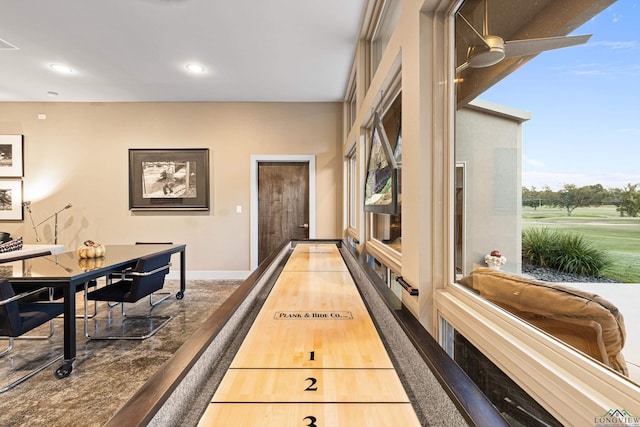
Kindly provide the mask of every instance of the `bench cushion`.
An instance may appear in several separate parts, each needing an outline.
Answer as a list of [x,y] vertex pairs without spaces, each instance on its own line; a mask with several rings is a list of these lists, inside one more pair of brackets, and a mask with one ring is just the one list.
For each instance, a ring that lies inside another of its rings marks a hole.
[[623,316],[613,304],[598,295],[569,286],[560,285],[528,278],[514,274],[482,267],[475,270],[468,276],[461,279],[460,283],[478,293],[483,297],[543,330],[553,336],[593,357],[597,360],[625,375],[629,374],[622,352],[626,337],[626,332]]

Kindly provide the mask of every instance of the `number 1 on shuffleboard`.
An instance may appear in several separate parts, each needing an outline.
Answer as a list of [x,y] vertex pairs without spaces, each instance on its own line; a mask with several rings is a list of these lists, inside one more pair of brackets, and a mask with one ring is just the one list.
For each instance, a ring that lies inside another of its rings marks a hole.
[[310,361],[314,361],[315,359],[315,351],[311,351],[310,354]]

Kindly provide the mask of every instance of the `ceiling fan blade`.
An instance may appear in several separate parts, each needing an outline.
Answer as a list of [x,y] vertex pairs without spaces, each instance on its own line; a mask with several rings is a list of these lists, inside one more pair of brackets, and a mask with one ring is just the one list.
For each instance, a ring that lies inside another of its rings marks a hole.
[[505,51],[505,57],[516,57],[533,55],[538,54],[544,51],[552,50],[586,43],[592,35],[581,35],[579,36],[564,36],[532,39],[509,41],[505,41],[504,47]]
[[469,68],[470,64],[468,60],[467,62],[466,62],[462,64],[457,67],[456,68],[456,74],[457,74],[463,71],[468,68]]
[[457,19],[456,25],[456,29],[460,30],[460,34],[470,47],[477,46],[483,46],[488,47],[488,46],[482,34],[479,33],[469,22],[462,14],[458,13],[456,17]]

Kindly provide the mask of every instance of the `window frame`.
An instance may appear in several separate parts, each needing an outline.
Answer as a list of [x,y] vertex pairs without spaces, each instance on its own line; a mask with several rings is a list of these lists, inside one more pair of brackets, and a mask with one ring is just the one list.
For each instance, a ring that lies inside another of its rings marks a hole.
[[354,237],[357,237],[357,222],[359,209],[358,208],[359,192],[358,166],[357,145],[354,143],[348,151],[345,157],[345,164],[347,173],[346,180],[346,197],[347,211],[346,224],[347,232]]
[[[443,16],[442,21],[435,24],[434,33],[442,35],[442,39],[433,41],[433,49],[439,49],[438,42],[444,41],[442,51],[435,54],[432,66],[432,74],[447,76],[448,85],[432,82],[439,95],[434,96],[433,110],[446,111],[441,133],[434,136],[445,141],[450,158],[444,158],[447,179],[443,179],[443,185],[448,193],[445,210],[449,224],[446,250],[449,258],[445,273],[447,278],[442,289],[434,289],[433,302],[434,336],[438,337],[441,346],[448,348],[447,331],[442,329],[440,318],[444,319],[467,338],[475,346],[561,422],[567,425],[594,425],[594,419],[610,409],[625,409],[637,416],[640,411],[639,398],[640,386],[605,366],[593,360],[454,282],[453,260],[455,248],[453,225],[455,214],[454,202],[455,190],[454,178],[456,163],[453,154],[455,146],[456,75],[455,70],[455,12],[462,2],[452,0]],[[437,167],[438,158],[432,166]]]
[[[367,88],[375,75],[382,60],[385,55],[386,49],[399,21],[402,10],[402,0],[373,0],[372,11],[369,15],[370,19],[365,25],[364,39],[365,41],[365,55],[367,83]],[[387,35],[386,42],[382,47],[378,43],[383,35]],[[380,46],[379,52],[373,52]]]
[[355,123],[358,109],[357,89],[357,79],[358,75],[356,66],[353,64],[350,74],[345,98],[344,103],[344,121],[345,137],[349,135]]
[[[389,268],[393,270],[399,275],[401,275],[402,267],[402,254],[373,236],[373,216],[376,213],[370,212],[365,212],[365,237],[367,250]],[[389,78],[388,83],[381,91],[381,99],[377,109],[382,117],[387,113],[398,96],[402,93],[401,62],[397,61],[397,66],[390,71],[391,78]],[[365,130],[366,134],[365,149],[364,156],[368,159],[371,142],[369,138],[372,136],[373,114],[369,125]],[[401,181],[402,168],[398,168],[397,179]],[[400,201],[398,207],[400,215],[402,209],[402,205]],[[364,187],[362,186],[362,192]]]

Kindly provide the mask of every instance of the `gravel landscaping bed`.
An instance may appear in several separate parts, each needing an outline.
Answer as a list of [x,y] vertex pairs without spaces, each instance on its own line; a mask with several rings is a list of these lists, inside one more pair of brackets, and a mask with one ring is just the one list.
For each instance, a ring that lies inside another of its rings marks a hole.
[[571,282],[594,283],[618,283],[617,281],[600,276],[586,276],[561,272],[553,269],[545,268],[527,264],[522,264],[522,273],[543,281],[554,282]]

